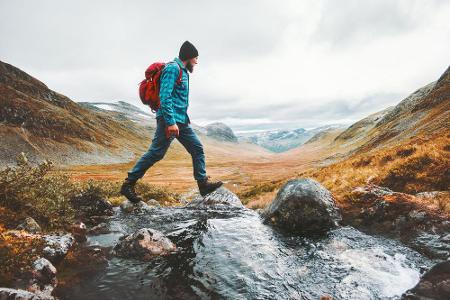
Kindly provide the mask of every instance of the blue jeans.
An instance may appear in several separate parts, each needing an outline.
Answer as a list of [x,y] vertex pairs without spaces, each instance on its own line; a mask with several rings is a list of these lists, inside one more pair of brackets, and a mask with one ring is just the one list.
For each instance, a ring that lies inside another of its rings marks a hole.
[[[134,181],[142,178],[147,170],[158,161],[162,159],[166,153],[172,141],[175,137],[173,136],[169,138],[166,137],[165,132],[166,124],[163,117],[159,116],[157,119],[157,125],[155,134],[150,147],[136,163],[134,167],[128,173],[128,179]],[[205,179],[206,175],[205,157],[202,144],[198,137],[189,124],[177,123],[179,130],[179,136],[177,137],[178,141],[182,144],[191,155],[193,164],[193,175],[196,180],[201,180]]]

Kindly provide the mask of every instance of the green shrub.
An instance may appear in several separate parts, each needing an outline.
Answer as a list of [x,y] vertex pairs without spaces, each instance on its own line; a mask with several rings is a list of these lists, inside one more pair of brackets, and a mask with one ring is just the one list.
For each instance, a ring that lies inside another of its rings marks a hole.
[[40,225],[48,229],[56,229],[62,227],[73,220],[74,214],[73,208],[70,204],[70,200],[77,192],[76,186],[69,181],[69,176],[61,174],[51,175],[47,174],[52,168],[52,162],[45,161],[35,166],[29,164],[26,156],[22,153],[17,159],[17,167],[8,167],[0,171],[0,205],[8,208],[14,211],[22,212],[36,219]]

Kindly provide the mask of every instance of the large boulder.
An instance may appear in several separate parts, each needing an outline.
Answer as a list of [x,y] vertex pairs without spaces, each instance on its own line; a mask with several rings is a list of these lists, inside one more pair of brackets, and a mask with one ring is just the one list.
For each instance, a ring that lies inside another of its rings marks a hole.
[[241,202],[239,198],[232,192],[222,186],[211,193],[203,197],[199,195],[186,205],[187,208],[204,209],[210,208],[215,209],[243,208],[244,207]]
[[273,202],[264,210],[262,214],[266,222],[281,227],[290,231],[314,234],[323,232],[336,227],[341,219],[340,213],[330,192],[316,181],[311,179],[306,178],[304,179],[296,179],[288,181],[279,191]]
[[176,246],[166,237],[160,231],[148,228],[142,228],[131,234],[122,236],[116,245],[113,250],[114,254],[120,257],[135,258],[144,260],[148,260],[156,256],[166,255],[176,251]]
[[424,274],[417,285],[402,295],[402,299],[415,300],[423,299],[432,300],[449,299],[450,293],[450,261],[445,261],[435,265],[428,271]]

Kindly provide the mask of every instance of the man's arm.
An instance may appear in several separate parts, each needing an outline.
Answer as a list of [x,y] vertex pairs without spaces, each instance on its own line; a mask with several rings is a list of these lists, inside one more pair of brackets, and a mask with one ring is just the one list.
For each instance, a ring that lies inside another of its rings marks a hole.
[[172,125],[176,123],[174,116],[172,94],[176,80],[179,74],[179,70],[176,65],[170,64],[163,69],[160,81],[160,93],[159,93],[162,112],[165,121],[168,126]]

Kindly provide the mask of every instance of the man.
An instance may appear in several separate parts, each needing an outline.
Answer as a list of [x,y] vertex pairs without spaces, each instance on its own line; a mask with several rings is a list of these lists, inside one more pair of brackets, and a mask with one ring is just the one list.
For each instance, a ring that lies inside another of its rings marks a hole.
[[[179,52],[179,56],[165,66],[162,72],[160,82],[160,97],[161,107],[157,110],[156,115],[157,124],[156,131],[149,150],[141,157],[130,171],[121,188],[121,194],[128,198],[132,202],[136,203],[142,200],[136,193],[134,188],[137,180],[143,177],[146,171],[154,164],[163,158],[175,136],[181,144],[185,147],[192,157],[194,178],[197,182],[200,193],[203,196],[215,190],[223,184],[221,181],[212,181],[206,174],[205,157],[202,144],[190,125],[190,120],[187,114],[189,89],[189,73],[192,73],[194,68],[198,61],[198,51],[189,41],[185,41],[182,45]],[[176,82],[179,77],[180,67],[182,71],[181,82]]]

